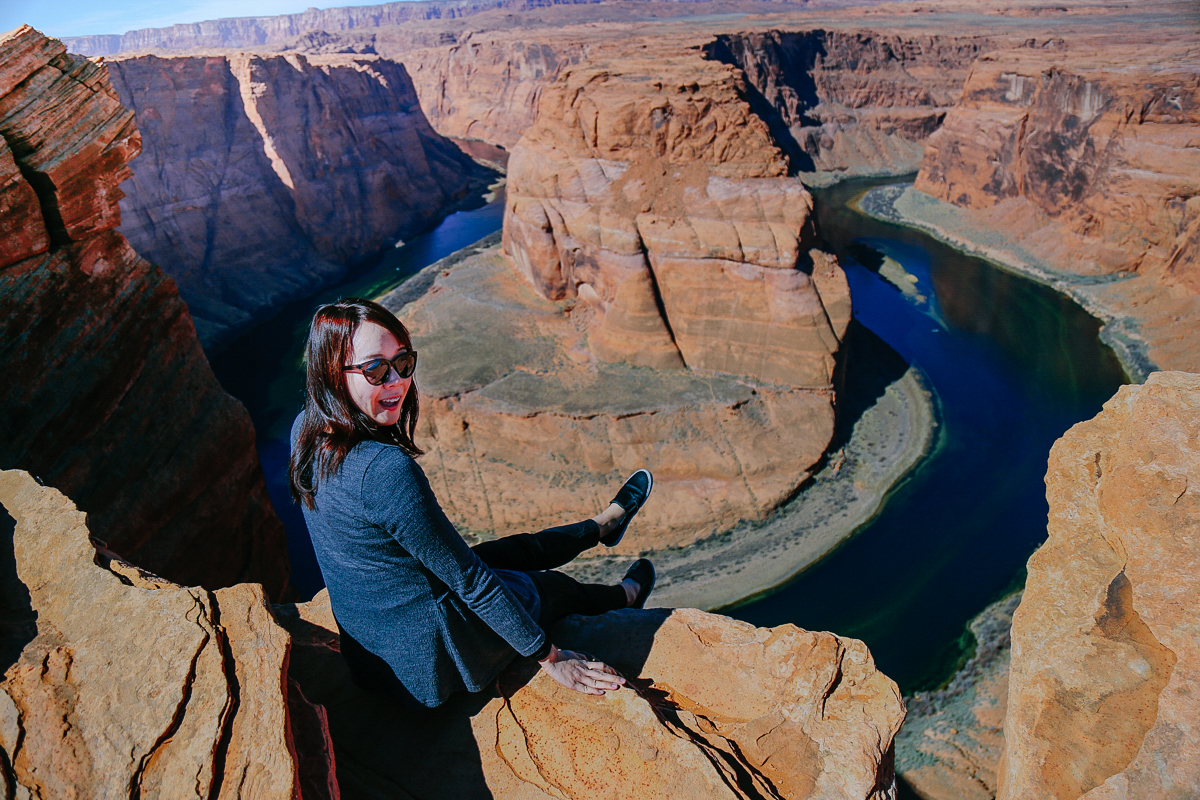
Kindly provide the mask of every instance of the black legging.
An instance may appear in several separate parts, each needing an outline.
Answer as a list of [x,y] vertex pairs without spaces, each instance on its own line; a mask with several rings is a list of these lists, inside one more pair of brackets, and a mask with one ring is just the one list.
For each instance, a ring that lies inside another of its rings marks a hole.
[[516,534],[481,543],[471,548],[490,568],[527,572],[536,586],[541,602],[538,624],[544,629],[569,614],[596,615],[628,606],[626,592],[622,586],[585,584],[552,569],[568,563],[584,551],[599,543],[600,528],[594,520],[590,520],[547,529],[534,533]]

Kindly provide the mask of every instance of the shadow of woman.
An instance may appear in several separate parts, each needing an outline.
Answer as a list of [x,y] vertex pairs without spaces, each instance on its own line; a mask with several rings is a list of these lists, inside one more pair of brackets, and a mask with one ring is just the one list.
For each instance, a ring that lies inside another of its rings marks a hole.
[[[455,695],[437,709],[411,708],[383,692],[368,691],[356,685],[340,649],[348,644],[335,631],[300,616],[295,606],[276,606],[277,619],[294,636],[289,672],[309,701],[325,706],[335,754],[338,784],[343,797],[460,798],[464,800],[486,800],[495,796],[485,773],[479,742],[496,741],[496,715],[505,702],[495,685],[484,692]],[[611,664],[634,683],[644,667],[657,630],[671,611],[670,610],[617,611],[598,617],[568,617],[553,628],[550,636],[561,648],[581,651]],[[506,697],[514,695],[539,672],[536,664],[527,659],[517,659],[496,681]]]

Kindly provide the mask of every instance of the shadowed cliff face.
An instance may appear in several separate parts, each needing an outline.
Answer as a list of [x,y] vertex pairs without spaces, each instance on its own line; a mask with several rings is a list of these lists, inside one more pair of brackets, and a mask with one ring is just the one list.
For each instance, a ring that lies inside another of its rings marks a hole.
[[174,276],[190,309],[205,348],[213,348],[250,323],[255,316],[311,292],[343,275],[348,265],[429,224],[464,192],[475,165],[449,142],[437,135],[423,117],[403,65],[372,57],[239,56],[166,58],[148,56],[111,62],[114,84],[124,103],[136,113],[143,140],[142,154],[133,164],[133,178],[125,184],[122,231],[138,251]]
[[918,168],[926,139],[939,127],[946,113],[957,99],[971,64],[979,54],[995,47],[995,39],[984,36],[909,36],[815,30],[720,35],[704,49],[708,57],[742,68],[751,87],[750,100],[756,112],[770,125],[772,135],[788,155],[795,171],[848,171],[852,173],[901,173]]
[[248,579],[261,581],[273,597],[287,586],[288,566],[282,528],[267,499],[248,415],[217,383],[198,345],[190,318],[170,278],[137,255],[117,232],[119,184],[140,144],[132,113],[119,104],[104,67],[65,52],[61,44],[25,26],[0,39],[0,182],[6,231],[0,263],[0,356],[6,369],[0,410],[0,467],[26,469],[73,498],[90,516],[93,533],[120,553],[177,580],[217,587]]

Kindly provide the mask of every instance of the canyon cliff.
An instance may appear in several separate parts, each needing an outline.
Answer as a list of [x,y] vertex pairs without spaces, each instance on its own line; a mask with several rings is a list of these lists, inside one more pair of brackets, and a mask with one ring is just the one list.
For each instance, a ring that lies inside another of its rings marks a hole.
[[91,541],[84,514],[58,491],[39,485],[28,473],[15,470],[0,472],[0,501],[9,513],[0,513],[0,606],[5,620],[0,636],[0,797],[262,798],[304,800],[338,797],[324,709],[309,704],[287,674],[290,636],[275,623],[261,584],[240,584],[215,591],[175,585],[126,562]]
[[1037,797],[1151,800],[1200,794],[1200,735],[1194,721],[1200,718],[1200,523],[1200,450],[1200,375],[1155,372],[1143,386],[1124,386],[1095,419],[1075,425],[1052,449],[1046,482],[1050,509],[1048,541],[1030,558],[1025,595],[1013,617],[1011,669],[998,797],[1003,800]]
[[283,531],[266,493],[246,410],[219,387],[202,352],[186,309],[171,279],[138,255],[114,228],[120,223],[119,187],[140,144],[132,113],[120,105],[104,67],[66,52],[62,45],[25,26],[0,37],[0,215],[5,225],[0,264],[0,355],[5,365],[5,388],[0,408],[0,468],[23,468],[72,497],[90,516],[93,533],[123,555],[171,579],[218,588],[245,580],[260,581],[274,598],[287,587],[288,564]]
[[423,116],[404,66],[372,56],[232,56],[224,57],[135,57],[108,62],[120,100],[136,113],[143,151],[132,165],[133,175],[123,186],[121,230],[136,250],[175,278],[206,349],[217,348],[260,316],[343,276],[349,265],[423,228],[444,213],[451,202],[465,194],[476,165],[455,146],[435,133]]
[[385,301],[411,326],[417,347],[430,356],[420,376],[426,468],[436,486],[453,487],[447,510],[458,525],[483,535],[561,524],[564,512],[603,506],[625,475],[644,465],[656,474],[655,498],[619,552],[678,546],[765,516],[793,495],[824,451],[833,433],[834,372],[851,309],[845,277],[833,257],[817,249],[810,197],[745,101],[738,70],[685,51],[655,60],[615,59],[570,69],[540,96],[538,119],[510,154],[503,246],[508,261],[488,251],[432,277],[425,293],[413,302],[407,286]]
[[518,660],[489,692],[457,696],[435,711],[415,713],[352,685],[326,594],[299,606],[268,607],[260,586],[243,584],[213,592],[174,585],[94,547],[82,515],[69,500],[20,471],[0,472],[0,501],[13,517],[0,516],[0,598],[7,623],[0,631],[0,653],[7,669],[0,683],[0,785],[6,797],[303,798],[427,796],[544,798],[564,796],[762,798],[816,797],[879,800],[894,796],[891,744],[905,712],[895,684],[878,671],[862,642],[786,626],[766,630],[700,611],[627,611],[565,621],[551,632],[557,642],[609,661],[628,678],[628,687],[600,698],[560,688],[530,661]]
[[1155,46],[1153,58],[1143,48],[1111,43],[1101,48],[1085,41],[1060,52],[1023,49],[999,51],[976,61],[961,100],[929,142],[915,191],[896,206],[914,219],[1062,287],[1127,338],[1135,371],[1144,372],[1158,368],[1200,370],[1192,321],[1200,314],[1200,71],[1182,45]]
[[975,59],[1007,38],[1003,36],[944,36],[819,30],[795,32],[773,30],[761,33],[722,34],[704,48],[708,57],[741,67],[753,90],[750,95],[755,112],[769,124],[774,138],[793,161],[793,169],[804,172],[822,171],[855,174],[900,174],[916,170],[922,162],[924,141],[941,126],[943,119],[959,98],[965,78]]
[[1053,446],[1046,481],[1050,511],[1048,541],[1030,557],[1025,590],[993,605],[971,623],[978,646],[974,655],[945,688],[907,698],[908,717],[896,744],[898,774],[923,800],[1125,799],[1193,797],[1200,793],[1200,743],[1194,726],[1200,654],[1196,608],[1200,607],[1200,537],[1195,509],[1200,455],[1196,449],[1200,375],[1157,371],[1141,386],[1123,386],[1096,417],[1076,425]]

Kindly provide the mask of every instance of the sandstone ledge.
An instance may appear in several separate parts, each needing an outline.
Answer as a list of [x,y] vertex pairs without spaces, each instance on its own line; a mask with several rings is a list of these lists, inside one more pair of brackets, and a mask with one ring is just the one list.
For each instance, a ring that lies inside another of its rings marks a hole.
[[526,661],[504,672],[495,691],[458,696],[433,711],[409,712],[355,687],[337,650],[338,637],[325,592],[309,603],[278,609],[295,642],[291,670],[309,698],[328,707],[340,787],[345,796],[359,798],[414,796],[534,798],[868,798],[878,800],[894,796],[891,743],[905,712],[894,683],[876,670],[863,643],[785,625],[768,630],[695,610],[613,612],[597,618],[570,617],[551,631],[555,642],[611,663],[629,679],[628,687],[600,698],[564,690]]
[[489,692],[459,695],[437,710],[410,712],[351,684],[326,592],[307,604],[269,607],[260,585],[242,584],[215,592],[172,584],[123,561],[91,542],[84,517],[65,496],[20,471],[0,472],[0,500],[16,522],[0,514],[0,667],[0,797],[110,797],[313,800],[419,797],[810,798],[881,800],[894,796],[892,743],[905,711],[895,684],[878,671],[862,642],[785,625],[767,630],[696,610],[643,610],[564,620],[551,633],[557,643],[609,662],[629,678],[629,687],[600,698],[560,688],[527,660],[517,660]]

